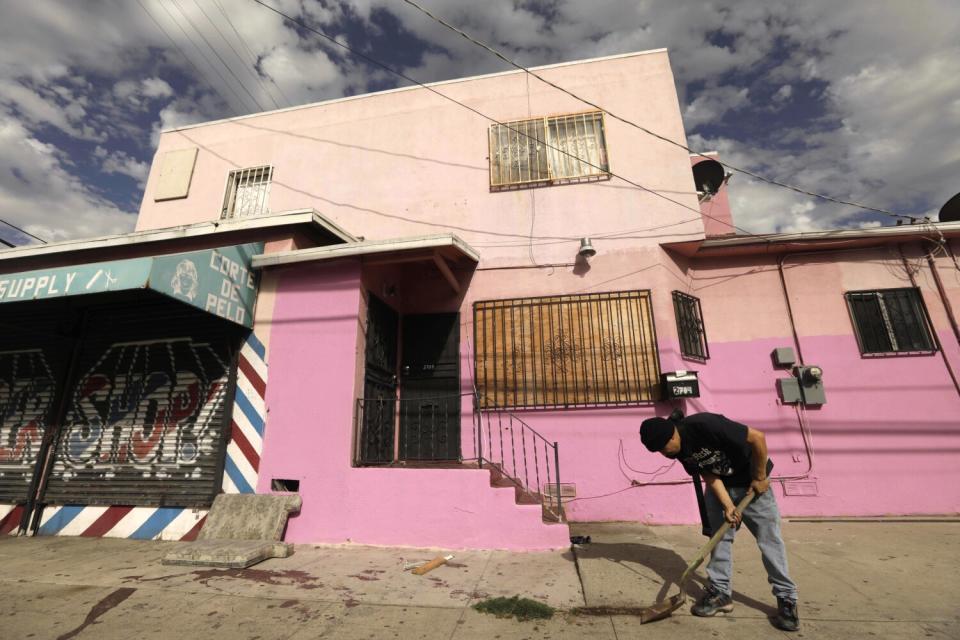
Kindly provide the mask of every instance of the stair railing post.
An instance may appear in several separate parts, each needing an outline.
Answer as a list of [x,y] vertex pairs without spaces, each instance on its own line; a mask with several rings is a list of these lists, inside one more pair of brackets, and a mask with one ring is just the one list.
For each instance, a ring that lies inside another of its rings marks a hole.
[[481,419],[479,412],[479,405],[478,398],[475,394],[473,397],[473,414],[475,431],[478,468],[482,468],[483,461],[482,450],[482,442]]
[[554,451],[555,465],[556,487],[557,511],[557,516],[558,522],[562,522],[561,501],[561,493],[559,467],[559,461],[558,446],[557,442],[553,442]]

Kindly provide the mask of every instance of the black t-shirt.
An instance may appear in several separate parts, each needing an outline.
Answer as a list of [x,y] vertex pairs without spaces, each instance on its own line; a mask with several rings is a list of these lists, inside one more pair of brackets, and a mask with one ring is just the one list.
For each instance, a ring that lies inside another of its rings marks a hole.
[[[677,427],[681,437],[681,448],[679,459],[688,473],[692,475],[704,472],[711,473],[721,478],[725,486],[740,487],[749,486],[752,480],[752,450],[747,441],[748,426],[728,419],[722,415],[710,413],[700,413],[686,416]],[[767,465],[767,475],[772,468],[772,463],[768,458]]]

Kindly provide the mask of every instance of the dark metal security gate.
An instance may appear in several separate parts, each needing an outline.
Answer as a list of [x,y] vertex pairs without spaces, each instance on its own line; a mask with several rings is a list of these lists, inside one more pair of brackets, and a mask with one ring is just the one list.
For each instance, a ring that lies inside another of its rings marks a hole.
[[0,315],[0,503],[19,505],[25,504],[32,493],[31,487],[40,454],[45,449],[44,436],[49,434],[75,341],[73,336],[78,314],[60,300],[26,305],[11,306]]
[[361,464],[390,463],[394,457],[397,376],[396,378],[398,314],[381,300],[370,294],[368,306],[368,316],[365,352],[365,367],[364,396],[358,401],[358,419],[360,426],[359,460]]
[[233,397],[234,358],[241,338],[236,328],[216,318],[181,305],[139,303],[131,306],[90,308],[85,313],[83,335],[77,349],[71,382],[41,494],[42,503],[59,504],[209,507],[220,486],[229,424],[229,399]]
[[186,306],[138,294],[113,294],[110,306],[96,300],[52,300],[5,306],[0,313],[0,503],[24,505],[21,526],[26,528],[38,504],[208,507],[220,489],[235,376],[235,358],[244,332],[240,327]]
[[460,411],[461,399],[459,395],[459,315],[455,313],[407,315],[403,317],[403,340],[401,378],[400,424],[400,459],[405,460],[430,461],[457,460],[460,455]]

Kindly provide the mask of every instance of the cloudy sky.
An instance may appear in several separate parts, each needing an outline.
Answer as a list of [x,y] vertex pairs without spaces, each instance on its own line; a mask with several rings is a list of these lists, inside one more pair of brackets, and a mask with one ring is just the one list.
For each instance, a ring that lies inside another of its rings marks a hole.
[[[719,150],[729,162],[808,189],[907,214],[932,216],[960,185],[960,5],[955,0],[733,1],[645,0],[419,0],[424,6],[528,66],[664,47],[669,49],[690,146],[698,150]],[[391,88],[405,83],[293,26],[251,0],[0,0],[0,218],[50,241],[131,231],[158,135],[161,128]],[[506,69],[505,64],[398,0],[263,0],[425,83]],[[893,220],[849,207],[828,204],[738,175],[730,184],[736,224],[755,233],[893,224]],[[0,224],[0,237],[20,245],[33,240]]]

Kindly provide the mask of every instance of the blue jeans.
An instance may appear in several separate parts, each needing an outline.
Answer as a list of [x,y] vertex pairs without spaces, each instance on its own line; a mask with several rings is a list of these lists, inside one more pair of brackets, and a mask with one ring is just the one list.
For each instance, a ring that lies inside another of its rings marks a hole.
[[[781,535],[779,510],[771,489],[754,499],[743,513],[743,522],[756,538],[774,597],[797,602],[797,587],[789,577],[785,545]],[[736,531],[732,526],[714,549],[707,567],[708,579],[715,589],[728,595],[733,591],[731,586],[733,567],[732,547]],[[711,527],[715,530],[725,522],[722,505],[710,489],[705,492],[707,513]],[[728,487],[727,490],[735,505],[740,502],[749,487]]]

